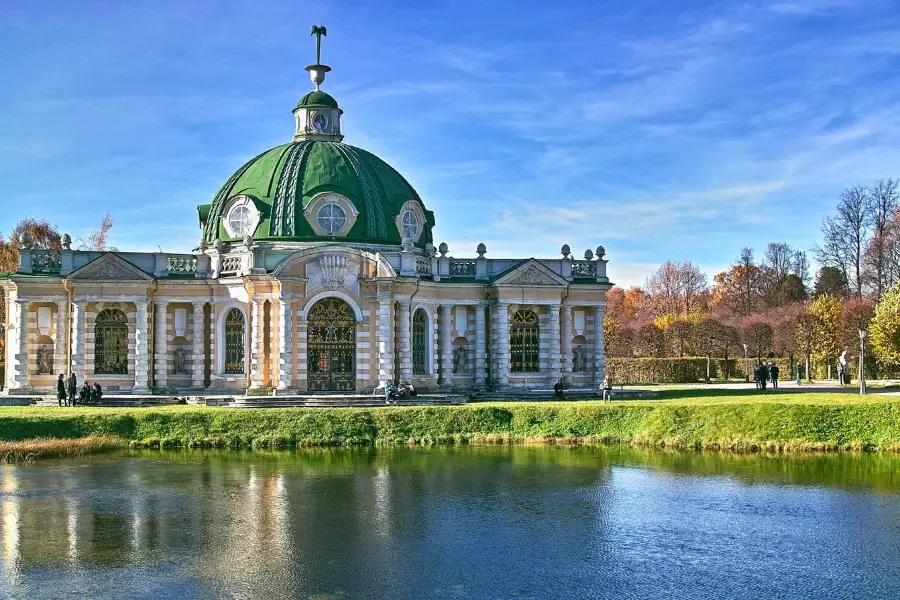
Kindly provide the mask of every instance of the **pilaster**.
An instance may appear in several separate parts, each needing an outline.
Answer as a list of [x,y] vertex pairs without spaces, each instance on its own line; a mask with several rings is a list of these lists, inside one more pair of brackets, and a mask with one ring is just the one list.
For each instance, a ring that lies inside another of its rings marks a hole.
[[57,301],[56,322],[55,349],[55,359],[54,370],[57,375],[67,371],[66,367],[67,343],[69,338],[68,321],[66,311],[68,304],[66,300]]
[[19,300],[15,302],[15,349],[13,354],[14,362],[12,366],[14,373],[12,378],[10,378],[10,387],[13,389],[18,389],[26,387],[28,374],[27,369],[27,359],[28,355],[27,346],[27,314],[30,303]]
[[262,301],[258,300],[251,301],[250,360],[250,389],[261,389],[263,384],[263,344],[262,335],[264,328],[264,306]]
[[292,299],[288,296],[282,296],[278,302],[278,342],[277,346],[278,360],[278,376],[277,389],[283,390],[292,387],[293,363],[291,349],[293,345],[293,331],[292,322],[293,312],[291,308]]
[[392,317],[392,300],[389,293],[379,293],[377,297],[379,303],[378,312],[378,368],[380,385],[392,382],[394,378],[393,373],[393,356],[391,323]]
[[510,367],[509,315],[509,303],[501,301],[496,305],[498,334],[497,347],[498,384],[502,386],[508,385],[509,381]]
[[149,317],[149,301],[136,301],[136,310],[135,349],[135,371],[133,392],[140,393],[149,393]]
[[398,332],[400,343],[399,354],[400,366],[399,364],[400,378],[407,382],[411,381],[413,373],[412,364],[411,339],[411,317],[410,313],[411,309],[410,302],[405,300],[398,302],[399,311],[398,320]]
[[154,382],[154,387],[159,388],[165,388],[168,384],[168,351],[167,328],[167,311],[168,301],[159,300],[155,302],[155,316],[154,355],[154,369],[155,373]]
[[475,325],[476,329],[475,350],[475,383],[483,386],[486,382],[486,328],[485,305],[479,303],[475,308]]
[[452,347],[451,332],[452,324],[451,319],[452,305],[446,304],[440,305],[440,348],[442,384],[447,385],[452,384],[453,351]]
[[561,309],[562,324],[561,329],[562,376],[565,381],[569,381],[572,375],[573,370],[572,321],[572,307],[564,304]]
[[71,365],[70,372],[75,373],[79,379],[84,379],[85,362],[86,312],[87,303],[84,301],[75,301],[72,308],[71,325]]
[[603,333],[603,323],[605,308],[602,304],[594,307],[594,352],[595,382],[599,385],[605,376],[605,347]]
[[558,381],[562,377],[561,368],[560,319],[560,304],[553,304],[549,306],[550,324],[550,364],[551,376],[554,382]]
[[192,387],[196,389],[203,389],[205,381],[205,369],[207,358],[205,354],[204,321],[205,302],[192,302]]

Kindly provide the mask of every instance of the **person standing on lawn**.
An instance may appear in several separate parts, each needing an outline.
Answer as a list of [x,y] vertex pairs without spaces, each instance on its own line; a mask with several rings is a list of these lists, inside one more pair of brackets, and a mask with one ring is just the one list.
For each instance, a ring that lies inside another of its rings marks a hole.
[[778,389],[778,378],[780,370],[776,363],[774,361],[770,363],[769,369],[769,373],[771,380],[773,389]]

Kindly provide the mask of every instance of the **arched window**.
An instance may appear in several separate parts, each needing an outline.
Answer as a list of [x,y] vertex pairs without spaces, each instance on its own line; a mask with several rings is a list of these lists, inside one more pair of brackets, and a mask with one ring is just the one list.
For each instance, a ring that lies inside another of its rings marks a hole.
[[96,317],[94,333],[94,374],[128,374],[128,326],[126,314],[118,309],[104,309]]
[[224,374],[244,374],[245,324],[243,313],[237,308],[231,308],[226,315],[224,328],[225,344],[225,353]]
[[539,353],[539,331],[537,314],[533,311],[525,309],[520,309],[515,312],[511,319],[510,332],[511,372],[516,373],[533,373],[539,371],[538,357]]
[[427,318],[424,310],[420,308],[414,312],[412,327],[412,338],[413,374],[426,374],[427,339]]

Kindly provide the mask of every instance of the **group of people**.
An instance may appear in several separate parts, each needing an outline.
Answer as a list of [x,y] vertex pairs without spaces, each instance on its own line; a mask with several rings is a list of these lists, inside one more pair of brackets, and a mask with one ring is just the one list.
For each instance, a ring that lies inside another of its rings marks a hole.
[[96,382],[92,384],[85,381],[80,390],[78,390],[76,376],[73,372],[67,379],[63,374],[58,375],[57,386],[57,394],[59,406],[75,406],[79,403],[83,404],[90,403],[98,403],[102,397],[102,390],[100,384]]
[[[611,375],[607,372],[602,381],[600,387],[603,401],[607,402],[611,401],[613,385],[613,380]],[[565,399],[564,391],[565,387],[564,381],[561,377],[554,386],[554,394],[557,399]]]
[[418,395],[412,382],[406,382],[401,379],[398,384],[390,383],[386,384],[384,388],[385,404],[395,403],[400,399],[406,399]]
[[777,389],[780,370],[776,363],[773,361],[768,363],[758,363],[754,369],[754,381],[758,390],[765,390],[770,381],[773,389]]

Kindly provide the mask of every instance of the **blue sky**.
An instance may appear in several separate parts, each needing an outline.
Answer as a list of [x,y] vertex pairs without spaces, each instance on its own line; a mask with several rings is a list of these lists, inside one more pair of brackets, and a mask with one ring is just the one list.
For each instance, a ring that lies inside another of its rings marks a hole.
[[613,281],[638,285],[665,259],[693,260],[711,275],[728,265],[742,246],[781,240],[807,250],[818,238],[819,225],[843,187],[897,175],[900,114],[900,4],[886,1],[786,0],[771,2],[530,2],[366,2],[202,1],[0,2],[0,176],[5,187],[0,228],[6,234],[22,216],[46,217],[74,236],[85,236],[107,209],[115,216],[112,244],[122,249],[188,251],[199,241],[195,205],[208,202],[221,184],[247,159],[292,137],[292,106],[311,86],[303,67],[314,60],[310,24],[327,25],[322,60],[334,68],[324,87],[343,107],[346,142],[374,151],[405,174],[437,216],[436,241],[447,241],[454,256],[472,256],[479,241],[487,245],[489,257],[556,256],[564,242],[578,255],[602,243],[607,249]]

